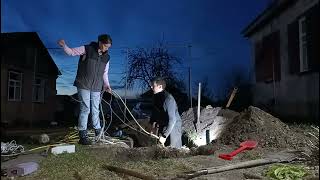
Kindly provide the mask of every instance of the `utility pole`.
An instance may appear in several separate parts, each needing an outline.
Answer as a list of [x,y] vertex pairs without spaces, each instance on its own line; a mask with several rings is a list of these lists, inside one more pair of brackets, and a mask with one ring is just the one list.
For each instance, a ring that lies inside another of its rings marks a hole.
[[[188,92],[190,100],[190,105],[191,109],[193,107],[192,102],[192,90],[191,83],[192,79],[191,70],[191,66],[189,63],[188,70],[188,88],[189,92]],[[182,44],[169,44],[165,46],[170,47],[182,47],[187,48],[187,52],[188,56],[187,58],[190,62],[191,60],[191,51],[192,45],[190,44],[180,43]],[[164,34],[163,35],[164,37]]]
[[190,104],[190,108],[192,108],[192,103],[191,88],[191,68],[189,65],[188,70],[188,86],[189,92]]
[[[192,94],[191,79],[191,65],[189,65],[188,70],[189,74],[188,72],[189,76],[189,91],[190,105],[191,109],[193,107],[192,102]],[[188,56],[190,62],[191,60],[191,47],[193,46],[189,45],[188,46]]]

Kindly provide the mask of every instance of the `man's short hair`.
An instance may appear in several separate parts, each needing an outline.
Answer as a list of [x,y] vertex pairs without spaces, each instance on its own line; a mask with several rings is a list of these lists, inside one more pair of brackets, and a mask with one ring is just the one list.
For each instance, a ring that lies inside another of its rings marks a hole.
[[106,34],[102,34],[98,36],[98,41],[99,41],[104,44],[112,44],[112,40],[110,35]]
[[158,85],[162,85],[162,88],[165,89],[166,87],[166,82],[165,78],[161,77],[156,77],[154,78],[153,78],[151,82],[154,83],[156,83]]

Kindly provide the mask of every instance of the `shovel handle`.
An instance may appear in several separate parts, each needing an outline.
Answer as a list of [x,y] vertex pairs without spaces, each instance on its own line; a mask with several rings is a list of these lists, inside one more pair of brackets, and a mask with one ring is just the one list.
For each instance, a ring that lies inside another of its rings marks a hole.
[[245,146],[241,146],[241,147],[232,152],[228,154],[221,154],[220,153],[219,158],[221,158],[225,160],[232,160],[233,159],[233,155],[234,156],[242,151],[246,149],[246,147]]
[[246,146],[241,146],[241,147],[237,149],[230,153],[229,152],[229,156],[233,157],[234,156],[241,152],[247,148]]
[[229,107],[234,97],[237,92],[237,88],[234,88],[229,98],[228,102],[226,106],[226,108],[230,108]]
[[228,154],[221,154],[220,153],[219,158],[226,160],[231,160],[234,158],[232,157]]

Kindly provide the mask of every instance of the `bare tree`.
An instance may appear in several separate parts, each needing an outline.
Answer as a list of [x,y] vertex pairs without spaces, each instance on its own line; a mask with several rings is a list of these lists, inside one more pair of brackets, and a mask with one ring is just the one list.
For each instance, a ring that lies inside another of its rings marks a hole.
[[128,55],[129,66],[128,73],[127,81],[130,88],[136,85],[144,90],[150,87],[150,82],[154,77],[161,76],[166,78],[171,85],[179,86],[181,81],[177,78],[178,74],[174,70],[174,66],[181,64],[180,59],[175,56],[171,55],[168,50],[163,44],[159,43],[157,46],[150,49],[145,48],[131,49],[129,50]]

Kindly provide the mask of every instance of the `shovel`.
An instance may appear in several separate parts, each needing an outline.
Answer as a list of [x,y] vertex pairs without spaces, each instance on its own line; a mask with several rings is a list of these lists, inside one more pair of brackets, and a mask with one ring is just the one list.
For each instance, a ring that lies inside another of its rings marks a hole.
[[234,156],[241,152],[245,150],[250,150],[256,147],[257,146],[257,142],[256,141],[248,140],[249,141],[245,141],[240,144],[240,148],[239,148],[232,152],[228,154],[220,154],[219,157],[220,158],[227,160],[232,160]]

